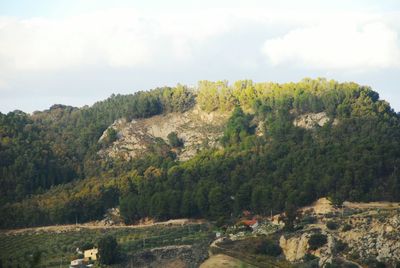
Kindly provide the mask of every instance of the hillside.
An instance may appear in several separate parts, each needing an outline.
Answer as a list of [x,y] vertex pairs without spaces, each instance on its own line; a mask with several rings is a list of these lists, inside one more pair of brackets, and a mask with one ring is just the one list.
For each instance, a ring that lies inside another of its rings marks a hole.
[[213,82],[201,81],[195,89],[181,85],[139,92],[132,95],[115,95],[90,107],[77,108],[56,104],[48,110],[29,115],[19,111],[0,116],[0,153],[1,215],[0,224],[3,228],[79,222],[100,219],[108,208],[119,206],[125,223],[134,223],[145,217],[161,220],[184,217],[212,219],[222,224],[243,210],[251,210],[259,214],[286,211],[309,204],[323,196],[328,196],[339,205],[343,200],[358,201],[399,201],[400,127],[399,115],[369,87],[323,79],[305,79],[297,83],[254,83],[250,80],[238,81],[231,85],[224,81]]

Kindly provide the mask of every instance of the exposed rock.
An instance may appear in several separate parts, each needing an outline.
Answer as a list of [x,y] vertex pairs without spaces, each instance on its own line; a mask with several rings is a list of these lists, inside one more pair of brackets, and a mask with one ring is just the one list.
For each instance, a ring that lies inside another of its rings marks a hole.
[[310,235],[309,233],[304,233],[299,236],[296,236],[289,238],[286,239],[284,235],[281,236],[279,242],[280,247],[281,247],[286,259],[291,262],[300,261],[304,257],[307,252],[308,248],[308,242]]
[[296,118],[295,119],[293,123],[295,126],[300,127],[307,129],[311,129],[315,127],[316,126],[324,126],[330,120],[328,116],[327,116],[325,112],[321,112],[319,113],[309,113],[301,115]]
[[[355,203],[345,202],[341,208],[334,208],[326,198],[322,198],[310,206],[302,208],[301,211],[309,217],[314,217],[315,222],[306,224],[300,229],[294,233],[286,235],[282,235],[279,242],[285,256],[288,261],[300,263],[307,252],[319,258],[319,266],[323,267],[328,263],[350,263],[357,266],[365,265],[367,260],[376,260],[384,263],[389,267],[395,267],[395,264],[400,261],[400,208],[398,203],[381,202],[365,203]],[[308,247],[308,239],[314,232],[319,232],[327,236],[327,243],[316,250],[310,250]],[[336,222],[340,227],[336,229],[327,229],[327,221]],[[343,226],[348,226],[345,230]]]
[[311,211],[316,214],[326,214],[330,213],[335,212],[338,210],[334,208],[331,202],[326,198],[320,198],[310,206],[308,206],[304,207],[300,210],[304,212],[307,211]]
[[[184,146],[182,149],[176,150],[179,160],[186,160],[194,156],[198,150],[208,147],[214,147],[218,145],[218,139],[222,136],[223,132],[224,126],[230,114],[228,113],[214,112],[208,113],[195,106],[193,109],[183,113],[170,113],[163,115],[159,115],[148,118],[134,120],[127,122],[123,119],[119,119],[109,127],[118,130],[118,139],[110,146],[100,151],[99,154],[103,157],[130,159],[136,157],[144,152],[154,143],[156,138],[160,138],[167,142],[167,136],[172,132],[176,132],[179,138],[183,140]],[[107,129],[99,140],[103,140]]]
[[400,233],[397,231],[400,230],[400,216],[397,212],[393,215],[389,216],[390,217],[380,216],[371,217],[370,220],[360,221],[352,221],[356,223],[354,228],[350,231],[340,233],[340,237],[347,243],[351,249],[351,253],[357,253],[361,259],[374,258],[380,261],[389,263],[395,261],[400,261]]

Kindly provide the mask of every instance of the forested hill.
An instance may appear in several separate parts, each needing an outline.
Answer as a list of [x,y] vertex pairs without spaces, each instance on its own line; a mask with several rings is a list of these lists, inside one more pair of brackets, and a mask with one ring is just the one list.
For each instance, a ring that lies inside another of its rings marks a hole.
[[[30,115],[19,111],[0,115],[0,226],[7,227],[39,225],[86,221],[101,218],[106,208],[120,206],[122,215],[128,224],[146,216],[161,219],[184,217],[204,217],[222,222],[246,208],[260,214],[272,211],[276,212],[307,204],[324,195],[339,203],[344,200],[362,201],[379,200],[400,201],[400,116],[393,111],[387,102],[380,100],[377,92],[355,83],[344,83],[323,79],[304,79],[297,83],[254,83],[248,80],[238,81],[231,85],[224,81],[215,82],[201,81],[195,89],[180,85],[172,88],[161,88],[129,95],[115,95],[90,107],[77,108],[56,104],[48,110]],[[178,132],[169,133],[168,139],[154,137],[145,153],[130,159],[104,156],[98,152],[111,147],[121,139],[121,133],[109,126],[121,118],[134,122],[172,113],[177,116],[189,113],[195,110],[204,113],[227,113],[231,115],[225,122],[217,146],[204,146],[188,161],[179,161],[177,156],[185,147],[185,138]]]

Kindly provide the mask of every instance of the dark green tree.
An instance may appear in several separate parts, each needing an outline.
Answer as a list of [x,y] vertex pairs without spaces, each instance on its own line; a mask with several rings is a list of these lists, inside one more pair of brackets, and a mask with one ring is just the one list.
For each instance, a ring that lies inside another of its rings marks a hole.
[[103,237],[98,241],[98,251],[99,259],[100,263],[108,265],[116,263],[117,260],[119,256],[119,250],[117,242],[115,238],[116,237],[114,237],[110,235],[107,235]]

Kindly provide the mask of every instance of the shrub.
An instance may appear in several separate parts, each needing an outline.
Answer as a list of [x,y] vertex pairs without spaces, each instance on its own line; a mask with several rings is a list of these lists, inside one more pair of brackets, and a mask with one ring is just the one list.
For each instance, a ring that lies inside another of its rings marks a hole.
[[339,228],[337,227],[339,227],[337,223],[333,221],[328,221],[326,224],[327,228],[330,230],[335,230]]
[[349,224],[345,224],[342,229],[343,233],[344,232],[348,231],[352,229],[352,226]]
[[175,147],[181,147],[183,146],[183,142],[182,139],[179,138],[176,132],[173,132],[169,133],[167,137],[169,142],[170,146]]
[[337,242],[336,240],[335,248],[335,252],[338,252],[336,253],[344,251],[347,247],[347,243],[344,242],[340,240],[338,240]]
[[318,257],[312,254],[308,253],[304,255],[303,260],[305,262],[314,261],[312,260],[318,259]]
[[260,240],[255,242],[255,246],[254,253],[259,254],[264,254],[266,255],[275,257],[280,255],[282,252],[282,250],[280,246],[275,243],[271,240],[267,239],[268,240]]
[[83,251],[86,250],[94,248],[94,244],[90,242],[83,242],[79,247],[79,249]]
[[379,261],[375,259],[369,258],[371,259],[368,259],[364,262],[369,266],[367,267],[376,268],[384,268],[386,267],[385,263]]
[[315,250],[319,248],[327,243],[327,236],[322,234],[317,233],[312,235],[311,236],[308,242],[309,246],[309,247],[311,250]]

